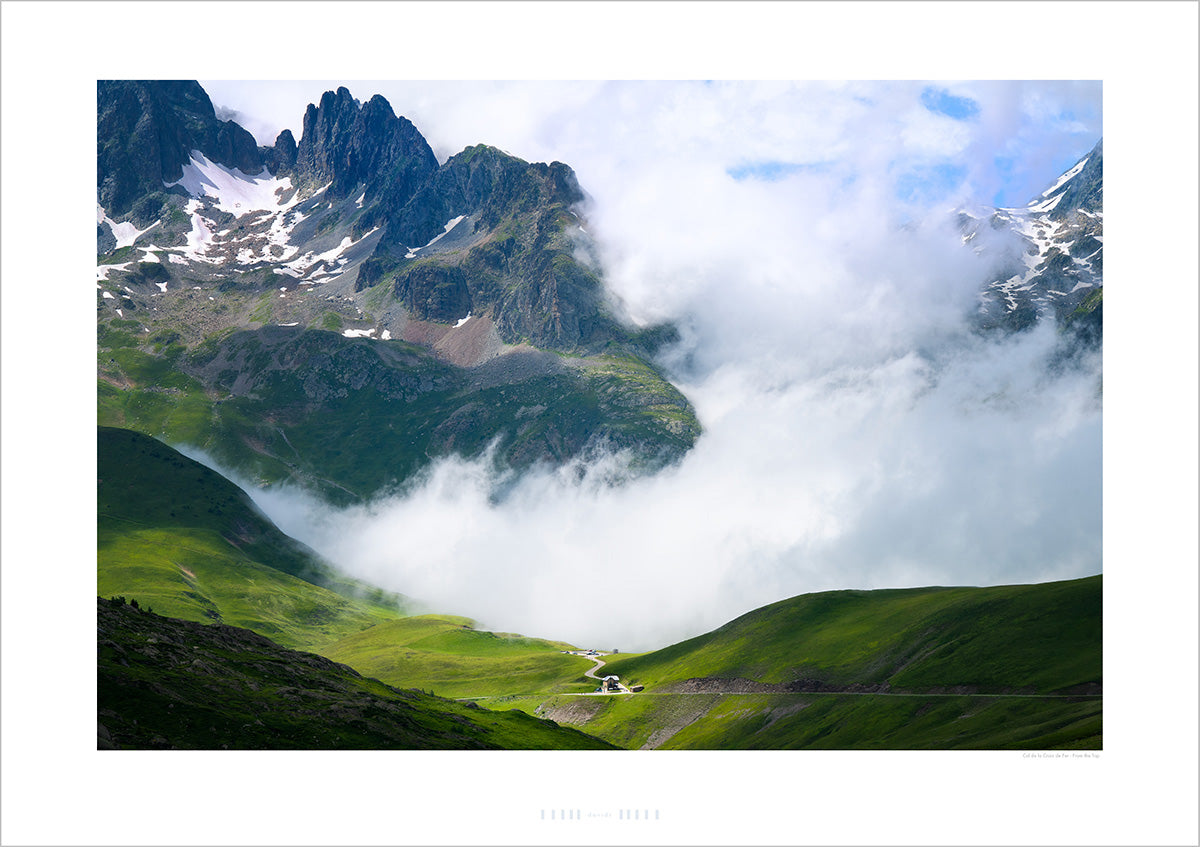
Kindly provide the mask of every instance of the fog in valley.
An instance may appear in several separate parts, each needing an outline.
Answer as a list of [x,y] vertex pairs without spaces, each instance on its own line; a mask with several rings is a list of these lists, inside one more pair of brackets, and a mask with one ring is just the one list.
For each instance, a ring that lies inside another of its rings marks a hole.
[[[419,599],[432,610],[470,616],[486,628],[564,640],[595,649],[647,650],[712,629],[750,609],[797,594],[830,589],[1035,582],[1089,575],[1101,571],[1101,380],[1098,354],[1062,362],[1052,320],[1020,335],[980,334],[970,328],[979,293],[1005,244],[977,254],[954,227],[952,210],[968,204],[1025,205],[1101,138],[1099,83],[968,84],[501,83],[349,84],[360,101],[380,92],[425,134],[441,161],[466,145],[485,141],[529,161],[565,161],[590,197],[581,214],[617,311],[633,324],[673,322],[681,341],[661,354],[664,370],[695,406],[705,433],[680,464],[650,477],[629,476],[626,456],[599,449],[569,467],[513,474],[486,457],[440,459],[404,488],[363,506],[337,510],[291,488],[247,489],[278,526],[356,577]],[[264,84],[261,92],[203,81],[213,99],[267,142],[320,96],[321,84]],[[355,444],[363,462],[372,462],[371,444]]]

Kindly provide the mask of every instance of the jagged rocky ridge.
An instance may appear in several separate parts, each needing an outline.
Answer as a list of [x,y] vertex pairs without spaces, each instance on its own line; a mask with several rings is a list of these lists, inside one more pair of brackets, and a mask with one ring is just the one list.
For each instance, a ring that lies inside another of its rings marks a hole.
[[[299,144],[285,130],[272,148],[257,148],[238,124],[216,120],[211,102],[197,83],[101,82],[98,151],[98,254],[135,247],[98,274],[123,273],[166,294],[175,285],[221,281],[241,287],[277,287],[284,303],[271,304],[280,324],[315,317],[303,300],[356,304],[345,316],[365,336],[426,341],[428,327],[408,327],[409,320],[455,324],[468,318],[485,322],[490,345],[527,343],[558,350],[595,349],[627,335],[605,309],[597,267],[586,259],[591,247],[577,208],[585,198],[571,169],[562,163],[530,164],[483,144],[469,148],[439,167],[427,141],[379,95],[361,105],[342,87],[307,109]],[[357,294],[384,284],[401,309],[386,310],[366,327]]]
[[961,210],[958,219],[965,244],[997,259],[997,269],[981,293],[978,323],[983,328],[1026,329],[1044,317],[1076,331],[1086,341],[1099,343],[1102,330],[1103,245],[1103,141],[1025,207]]
[[[404,479],[428,459],[469,446],[477,454],[498,440],[505,461],[561,463],[594,448],[632,449],[647,470],[682,456],[700,434],[694,411],[651,362],[654,349],[675,337],[670,326],[640,330],[620,324],[607,305],[595,253],[581,218],[585,196],[569,166],[530,163],[483,144],[466,149],[440,166],[422,135],[380,96],[360,104],[344,87],[326,94],[306,111],[299,143],[285,130],[271,147],[256,147],[241,126],[217,118],[210,100],[196,82],[123,81],[98,84],[97,310],[100,344],[101,422],[200,446],[265,482],[287,478],[355,498]],[[361,438],[366,415],[374,426],[383,414],[405,418],[399,443],[376,453],[385,472],[366,480],[347,477],[328,460],[346,448],[377,449]],[[325,430],[327,450],[304,452],[314,426]],[[507,406],[503,385],[521,386],[519,403]]]

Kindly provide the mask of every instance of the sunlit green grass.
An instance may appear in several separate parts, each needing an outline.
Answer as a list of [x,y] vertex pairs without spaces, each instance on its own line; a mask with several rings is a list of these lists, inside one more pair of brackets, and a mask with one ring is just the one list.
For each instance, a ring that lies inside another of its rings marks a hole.
[[753,611],[712,632],[639,657],[611,657],[610,668],[624,679],[656,687],[693,678],[748,679],[771,684],[785,684],[801,679],[816,680],[829,687],[886,685],[895,691],[917,692],[963,688],[975,692],[1027,691],[1049,693],[1102,682],[1101,576],[1035,585],[976,588],[928,588],[878,591],[834,591],[791,598]]
[[588,660],[561,652],[574,647],[565,643],[476,630],[469,620],[447,616],[426,615],[385,622],[349,636],[318,651],[329,658],[353,666],[362,673],[400,687],[416,687],[448,697],[464,697],[548,693],[567,690],[592,690],[594,683],[582,676],[593,664]]
[[97,594],[103,597],[124,596],[162,615],[201,622],[220,622],[257,631],[286,646],[298,649],[313,649],[398,615],[400,611],[342,596],[249,558],[212,531],[191,529],[143,529],[120,533],[106,530],[98,547]]
[[723,695],[703,719],[683,728],[662,745],[667,749],[1052,749],[1061,745],[1101,747],[1101,698],[1064,699],[1023,696],[950,696],[814,694],[810,695]]
[[401,614],[406,600],[343,577],[313,553],[278,530],[235,484],[165,445],[137,432],[99,427],[97,434],[97,594],[104,597],[124,596],[165,615],[203,622],[217,621],[252,629],[290,647],[313,648]]
[[[646,685],[642,693],[594,698],[532,697],[501,701],[536,714],[569,721],[590,733],[626,748],[701,749],[1099,749],[1102,745],[1102,576],[1023,586],[826,592],[792,598],[753,611],[712,632],[651,653],[609,657],[604,672],[619,674],[625,683]],[[689,679],[750,681],[780,686],[777,691],[750,694],[677,691]],[[819,694],[784,690],[789,683],[827,688]]]
[[[1098,697],[1065,697],[956,695],[798,694],[645,694],[588,698],[591,717],[570,725],[627,749],[820,749],[1100,749],[1102,745],[1102,699]],[[561,709],[579,706],[578,698],[561,696],[504,700],[502,705],[565,721]],[[502,703],[484,700],[483,705],[498,706]]]

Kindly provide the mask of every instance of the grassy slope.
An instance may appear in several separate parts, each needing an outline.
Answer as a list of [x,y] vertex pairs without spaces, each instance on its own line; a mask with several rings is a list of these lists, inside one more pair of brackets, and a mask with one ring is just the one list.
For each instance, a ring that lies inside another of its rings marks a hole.
[[[828,592],[797,597],[755,610],[708,634],[651,653],[610,657],[603,672],[619,674],[624,682],[648,686],[641,694],[598,698],[568,696],[505,698],[487,701],[490,706],[505,705],[574,725],[623,747],[718,749],[1001,749],[1100,748],[1102,741],[1101,576],[1027,586]],[[753,693],[721,693],[735,679],[776,687]],[[692,678],[716,682],[710,686],[686,684]]]
[[391,685],[427,688],[445,697],[482,697],[517,694],[547,694],[560,691],[591,690],[595,686],[582,675],[593,663],[580,657],[562,654],[563,650],[574,649],[571,645],[508,634],[474,630],[468,619],[434,615],[426,615],[385,622],[345,638],[320,650],[323,656],[348,664]]
[[289,646],[311,648],[400,615],[404,600],[341,577],[311,551],[284,535],[228,480],[149,437],[124,430],[98,428],[98,595],[129,597],[161,613],[196,621],[218,621],[250,628]]
[[591,663],[562,653],[572,645],[506,634],[477,631],[468,619],[440,616],[402,617],[403,599],[342,578],[306,548],[284,535],[228,480],[156,440],[132,431],[98,428],[98,594],[104,597],[124,596],[165,615],[201,622],[217,621],[254,630],[290,647],[316,650],[391,684],[431,689],[448,696],[529,693],[591,688],[582,675]]
[[759,608],[710,633],[642,656],[614,658],[609,667],[624,680],[658,687],[692,678],[748,679],[775,685],[815,679],[825,689],[859,686],[914,693],[956,690],[973,693],[1060,692],[1101,682],[1101,576],[1036,585],[977,588],[928,588],[878,591],[839,591],[804,595]]
[[[190,351],[178,343],[154,342],[165,334],[136,334],[137,322],[112,319],[99,326],[98,416],[101,424],[137,430],[176,443],[194,444],[248,475],[270,482],[289,480],[318,488],[328,499],[346,501],[364,498],[410,477],[436,456],[453,452],[477,456],[498,436],[503,456],[516,465],[570,459],[596,438],[620,447],[636,447],[653,462],[685,453],[699,435],[699,424],[685,398],[641,359],[620,350],[591,360],[588,366],[484,388],[471,385],[471,372],[449,366],[403,342],[345,338],[333,332],[313,330],[284,334],[279,330],[222,334]],[[373,460],[366,463],[351,445],[371,444]]]
[[102,599],[97,603],[99,744],[102,748],[259,749],[606,749],[607,743],[515,710],[496,712],[416,692],[396,689],[318,656],[287,650],[248,630],[175,620]]
[[625,748],[700,749],[1099,749],[1102,745],[1102,699],[1098,697],[1038,697],[1034,696],[837,694],[812,693],[706,694],[644,694],[630,696],[505,698],[484,703],[492,708],[519,708],[583,730]]
[[[396,684],[427,686],[446,696],[477,697],[490,708],[517,708],[579,727],[622,747],[677,749],[1000,749],[1100,748],[1102,737],[1102,699],[1096,695],[1065,696],[1060,692],[1100,686],[1100,576],[1085,579],[1028,586],[831,592],[798,597],[756,610],[709,634],[652,653],[609,657],[604,671],[649,686],[642,694],[612,697],[567,696],[593,688],[582,680],[579,659],[549,652],[558,645],[525,641],[514,643],[464,627],[464,621],[433,616],[383,624],[334,644],[324,653]],[[774,691],[754,693],[671,692],[689,678],[740,679],[778,685],[798,679],[842,692]],[[562,664],[539,672],[530,647]]]
[[[568,644],[474,630],[467,619],[430,615],[398,619],[394,606],[343,596],[305,580],[332,580],[326,567],[268,523],[229,482],[144,435],[100,430],[99,594],[133,596],[160,612],[200,621],[220,619],[253,628],[291,646],[309,647],[391,684],[435,690],[443,696],[484,698],[492,708],[515,707],[575,723],[619,746],[719,748],[903,748],[1100,746],[1101,699],[981,696],[983,692],[1062,691],[1100,682],[1100,577],[1034,586],[834,592],[798,597],[756,610],[704,636],[647,654],[610,657],[606,671],[649,686],[642,695],[603,698],[562,696],[594,687],[582,677],[590,662],[560,653]],[[747,679],[774,685],[802,680],[829,688],[891,690],[891,694],[807,693],[668,693],[690,678]],[[354,585],[332,585],[351,595]]]

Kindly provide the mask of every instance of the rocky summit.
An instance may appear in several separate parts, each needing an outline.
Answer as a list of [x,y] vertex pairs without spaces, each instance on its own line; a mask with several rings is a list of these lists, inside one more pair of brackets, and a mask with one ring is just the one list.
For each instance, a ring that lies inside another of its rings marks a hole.
[[[656,349],[676,337],[672,327],[633,328],[620,322],[607,307],[601,270],[583,218],[585,194],[565,163],[529,163],[487,145],[473,146],[439,164],[425,138],[380,95],[361,103],[345,87],[326,93],[305,111],[299,142],[285,129],[272,147],[259,147],[237,123],[218,119],[209,97],[196,82],[124,81],[98,83],[97,192],[97,304],[101,424],[132,428],[170,441],[198,446],[262,483],[285,479],[356,498],[401,481],[437,455],[495,449],[504,463],[562,462],[596,449],[628,451],[633,466],[650,471],[686,453],[700,432],[692,407],[654,364]],[[366,480],[342,473],[338,455],[365,449],[386,461]]]
[[978,252],[996,258],[996,269],[980,294],[979,324],[986,328],[1025,329],[1045,317],[1078,331],[1084,339],[1098,344],[1101,333],[1103,273],[1103,141],[1025,207],[964,210],[958,214],[963,240]]

